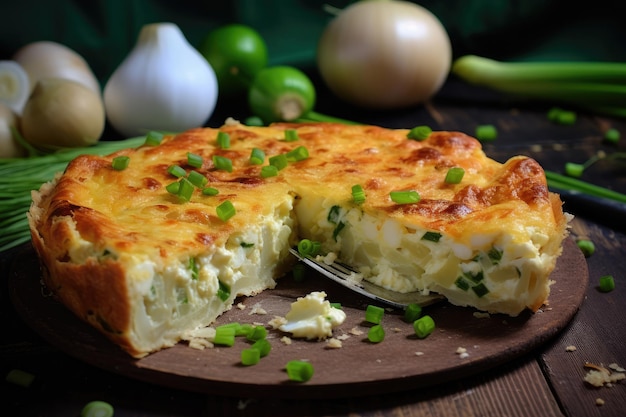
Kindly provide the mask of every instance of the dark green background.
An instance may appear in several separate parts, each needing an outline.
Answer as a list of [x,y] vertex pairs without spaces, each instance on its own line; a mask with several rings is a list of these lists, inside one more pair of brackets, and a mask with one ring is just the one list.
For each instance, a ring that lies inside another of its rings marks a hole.
[[[192,45],[198,46],[209,31],[220,25],[235,22],[247,24],[257,29],[268,43],[271,64],[287,64],[312,67],[314,63],[316,43],[324,27],[332,17],[322,9],[325,3],[340,8],[353,2],[348,0],[152,0],[21,0],[11,1],[1,0],[0,59],[9,59],[20,46],[39,40],[53,40],[69,46],[85,57],[103,84],[132,47],[142,26],[148,23],[169,21],[178,24]],[[416,2],[431,10],[442,21],[450,36],[455,56],[471,53],[506,60],[585,60],[626,61],[626,20],[617,1],[597,0],[586,2],[584,8],[569,0],[425,0]]]

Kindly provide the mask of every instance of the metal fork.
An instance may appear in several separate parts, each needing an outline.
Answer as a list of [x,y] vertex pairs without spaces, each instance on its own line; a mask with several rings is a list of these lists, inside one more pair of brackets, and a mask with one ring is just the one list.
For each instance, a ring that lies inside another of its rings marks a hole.
[[302,256],[295,248],[290,248],[290,252],[302,262],[316,271],[345,287],[353,291],[371,299],[399,309],[405,309],[407,305],[412,303],[417,304],[423,307],[440,301],[446,299],[438,294],[434,294],[424,295],[419,292],[401,293],[389,290],[365,280],[355,281],[353,275],[358,272],[348,265],[336,261],[331,264],[326,263],[309,256]]

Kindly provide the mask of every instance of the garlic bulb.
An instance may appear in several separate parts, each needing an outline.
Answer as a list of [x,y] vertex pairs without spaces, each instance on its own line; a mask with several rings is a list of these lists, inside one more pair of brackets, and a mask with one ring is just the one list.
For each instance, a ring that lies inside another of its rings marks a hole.
[[5,60],[0,62],[0,102],[7,106],[17,114],[21,114],[23,108],[28,98],[30,91],[30,85],[29,78],[27,73],[20,64],[14,61]]
[[135,46],[109,79],[104,89],[104,100],[106,113],[110,123],[118,132],[126,136],[137,136],[152,130],[176,132],[203,125],[213,113],[217,101],[218,87],[215,73],[210,65],[200,53],[190,45],[177,25],[170,23],[157,23],[143,26]]

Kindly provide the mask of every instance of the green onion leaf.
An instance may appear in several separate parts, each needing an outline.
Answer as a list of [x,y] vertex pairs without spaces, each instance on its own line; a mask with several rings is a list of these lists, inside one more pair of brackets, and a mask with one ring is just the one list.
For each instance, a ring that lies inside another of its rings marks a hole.
[[256,325],[250,330],[246,336],[247,340],[255,342],[266,338],[267,334],[267,331],[265,327],[261,325]]
[[418,319],[413,322],[414,331],[416,335],[419,339],[424,339],[434,331],[435,325],[434,321],[431,316],[425,315]]
[[169,184],[166,186],[166,191],[167,191],[172,194],[177,195],[180,188],[180,183],[178,182],[174,182]]
[[233,217],[236,214],[236,210],[233,204],[228,200],[226,200],[216,207],[216,211],[217,215],[222,221],[226,221]]
[[365,316],[365,321],[374,324],[380,324],[384,315],[385,310],[378,306],[372,305],[368,305],[366,309]]
[[229,298],[231,293],[230,291],[230,287],[226,284],[219,280],[218,281],[218,288],[217,295],[220,300],[225,301]]
[[223,149],[227,149],[230,148],[230,136],[227,132],[219,131],[217,135],[216,141],[219,148]]
[[483,282],[471,287],[472,289],[479,298],[480,298],[490,292]]
[[288,164],[288,160],[286,155],[284,154],[278,154],[280,155],[276,155],[269,158],[269,164],[276,167],[279,171],[285,168]]
[[424,126],[417,126],[413,128],[408,132],[407,137],[409,139],[413,140],[422,141],[428,138],[432,132],[432,129],[428,126],[422,125]]
[[199,271],[195,258],[191,257],[188,262],[188,268],[189,268],[191,272],[191,276],[192,280],[197,280]]
[[213,341],[214,344],[228,346],[233,346],[235,342],[235,328],[228,326],[220,326],[216,327],[215,331],[215,335]]
[[112,168],[119,171],[126,169],[128,166],[130,161],[130,157],[128,156],[118,156],[113,158],[112,163]]
[[498,134],[497,130],[495,126],[490,124],[482,125],[477,126],[475,132],[476,138],[480,141],[492,141],[496,139]]
[[114,413],[114,409],[111,404],[103,401],[91,401],[84,406],[80,413],[80,417],[113,417]]
[[302,146],[300,146],[286,153],[285,155],[288,162],[295,162],[304,160],[308,158],[309,157],[309,153],[306,147]]
[[455,280],[455,285],[460,289],[464,291],[465,291],[469,290],[470,286],[470,284],[462,277],[458,277],[456,281]]
[[203,195],[214,196],[218,194],[219,194],[219,190],[215,188],[211,187],[206,187],[202,189],[202,191]]
[[422,308],[419,304],[413,303],[409,303],[405,309],[404,314],[404,321],[408,323],[412,323],[420,317],[422,313]]
[[197,168],[198,168],[202,167],[203,163],[203,158],[199,155],[189,152],[187,154],[187,163],[191,166]]
[[296,129],[286,129],[284,132],[284,137],[285,141],[289,142],[294,141],[298,141],[299,139],[298,133]]
[[167,172],[172,175],[178,178],[180,178],[186,175],[186,173],[185,169],[177,165],[172,165],[168,167]]
[[271,346],[270,342],[266,339],[262,338],[257,340],[253,343],[251,347],[254,349],[256,349],[260,352],[260,356],[263,357],[267,356],[270,352],[271,350]]
[[424,240],[434,242],[439,242],[442,236],[442,234],[438,232],[434,232],[428,231],[422,236],[421,240]]
[[379,324],[376,324],[369,329],[368,334],[368,340],[373,343],[379,343],[383,341],[385,336],[385,332],[383,326]]
[[179,188],[177,194],[181,199],[185,201],[189,201],[191,198],[193,194],[194,189],[194,185],[186,178],[181,178],[179,181]]
[[199,188],[203,188],[208,182],[208,181],[207,177],[196,171],[191,171],[187,177],[188,180],[195,186]]
[[615,284],[613,276],[609,275],[606,275],[599,278],[599,290],[602,292],[609,292],[614,290],[615,288]]
[[241,361],[242,365],[249,366],[255,365],[260,362],[261,354],[259,350],[254,348],[249,348],[241,350]]
[[448,184],[459,184],[462,180],[463,177],[465,173],[464,169],[460,167],[453,167],[448,170],[444,181]]
[[366,197],[365,193],[361,185],[357,184],[352,186],[352,190],[351,190],[353,201],[353,202],[357,204],[361,204],[365,201]]
[[218,155],[213,155],[212,158],[213,163],[216,169],[220,170],[224,170],[228,172],[232,172],[233,168],[231,159]]
[[263,164],[265,159],[265,155],[264,151],[258,148],[253,148],[250,157],[249,162],[254,165],[259,165]]
[[416,203],[420,201],[420,196],[418,192],[413,190],[407,191],[390,191],[390,197],[392,201],[398,204],[407,204]]
[[278,169],[276,166],[272,165],[266,165],[268,166],[264,166],[261,168],[261,172],[260,174],[262,178],[266,178],[273,177],[278,175]]
[[164,137],[164,134],[159,132],[154,131],[150,131],[147,135],[145,141],[145,145],[154,146],[155,146],[159,145],[162,141]]
[[285,368],[287,372],[289,380],[299,382],[304,382],[308,381],[313,377],[314,371],[312,364],[310,362],[298,360],[292,360],[287,363]]

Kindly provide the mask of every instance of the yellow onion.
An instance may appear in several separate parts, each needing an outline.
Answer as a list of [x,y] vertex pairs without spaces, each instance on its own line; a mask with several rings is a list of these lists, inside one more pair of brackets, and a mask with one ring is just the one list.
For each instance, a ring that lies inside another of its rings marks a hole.
[[11,158],[25,156],[25,149],[14,139],[13,130],[17,129],[18,121],[18,117],[11,108],[1,103],[0,104],[0,158]]
[[317,63],[321,76],[331,91],[344,100],[363,107],[383,109],[408,107],[428,100],[441,88],[449,73],[452,56],[452,48],[447,32],[439,20],[428,10],[416,4],[405,1],[389,0],[357,1],[339,13],[324,30],[318,44]]
[[48,78],[39,80],[24,108],[21,118],[20,129],[24,139],[34,146],[43,149],[54,149],[68,147],[80,147],[95,144],[100,138],[105,126],[105,114],[103,102],[99,95],[89,88],[82,84],[71,80],[55,78]]

